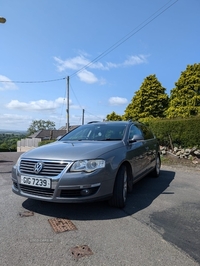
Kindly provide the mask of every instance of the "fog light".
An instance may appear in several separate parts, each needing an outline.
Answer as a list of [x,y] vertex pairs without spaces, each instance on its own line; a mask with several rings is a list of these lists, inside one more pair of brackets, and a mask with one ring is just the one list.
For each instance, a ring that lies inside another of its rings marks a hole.
[[90,195],[92,191],[90,190],[92,189],[83,189],[82,191],[81,189],[81,194],[82,196],[86,196]]

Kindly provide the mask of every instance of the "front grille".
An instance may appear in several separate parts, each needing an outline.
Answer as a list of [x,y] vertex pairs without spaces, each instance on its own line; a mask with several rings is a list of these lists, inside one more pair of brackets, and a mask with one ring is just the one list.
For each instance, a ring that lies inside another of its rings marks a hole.
[[83,189],[79,189],[67,190],[61,190],[60,197],[67,198],[77,197],[81,197],[90,196],[96,193],[99,188],[100,187],[95,187],[93,188],[88,189],[90,190],[90,191],[89,195],[82,195],[81,192]]
[[21,160],[20,165],[20,172],[23,174],[27,174],[36,175],[35,171],[34,173],[34,168],[37,162],[42,162],[43,166],[42,170],[39,173],[39,175],[48,176],[56,176],[60,174],[68,164],[68,162],[57,161],[53,161],[27,160]]
[[23,193],[39,196],[46,197],[52,197],[54,192],[54,189],[45,188],[37,187],[30,186],[24,185],[22,185],[21,183],[20,188]]

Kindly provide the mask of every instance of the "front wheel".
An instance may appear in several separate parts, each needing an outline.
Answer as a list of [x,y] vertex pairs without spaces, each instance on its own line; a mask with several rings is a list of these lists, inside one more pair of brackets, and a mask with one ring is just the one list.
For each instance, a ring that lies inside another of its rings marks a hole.
[[109,201],[110,206],[116,207],[118,208],[122,208],[126,205],[125,204],[127,198],[128,182],[128,180],[127,169],[125,165],[122,165],[117,174],[114,186],[113,194],[111,199]]
[[158,154],[156,158],[156,164],[152,172],[152,176],[156,178],[157,177],[158,177],[160,173],[161,163],[160,155]]

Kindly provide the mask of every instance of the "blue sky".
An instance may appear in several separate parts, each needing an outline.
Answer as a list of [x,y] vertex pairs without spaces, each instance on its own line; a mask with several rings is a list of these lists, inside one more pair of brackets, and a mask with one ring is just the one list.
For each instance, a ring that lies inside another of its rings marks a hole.
[[70,125],[82,124],[82,114],[84,109],[84,122],[103,119],[112,112],[122,115],[135,93],[140,87],[145,78],[154,73],[168,94],[188,64],[200,63],[200,0],[128,0],[124,1],[120,0],[29,0],[0,0],[0,16],[6,18],[6,23],[0,25],[0,129],[26,130],[33,120],[50,120],[55,122],[57,130],[67,122],[66,110],[67,106],[67,81],[65,77],[69,76],[69,117]]

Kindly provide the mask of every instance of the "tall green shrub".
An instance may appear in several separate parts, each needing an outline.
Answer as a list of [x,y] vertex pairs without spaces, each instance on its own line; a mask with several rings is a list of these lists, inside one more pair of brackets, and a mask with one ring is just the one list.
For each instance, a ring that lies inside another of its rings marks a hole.
[[170,147],[172,142],[173,146],[179,146],[187,148],[191,148],[195,146],[200,147],[200,116],[197,117],[189,119],[165,119],[153,120],[149,120],[148,123],[152,130],[159,140],[161,145],[166,145]]

